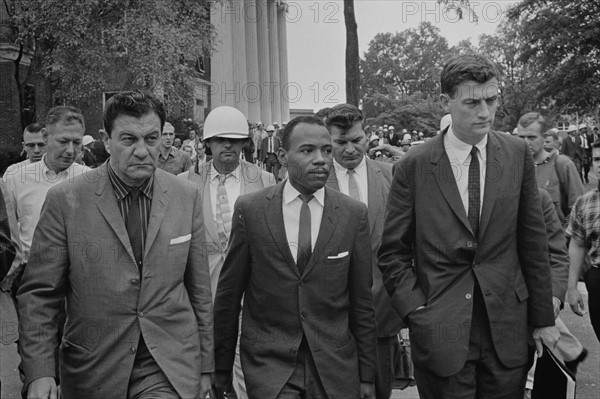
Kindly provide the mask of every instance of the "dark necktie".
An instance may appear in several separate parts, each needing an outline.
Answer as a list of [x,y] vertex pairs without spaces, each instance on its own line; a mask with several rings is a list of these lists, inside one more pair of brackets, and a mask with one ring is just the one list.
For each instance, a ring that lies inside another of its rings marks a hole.
[[478,151],[477,147],[473,146],[471,152],[471,160],[468,175],[468,218],[474,235],[477,240],[478,236],[480,204],[480,171],[479,160],[477,155]]
[[299,196],[303,203],[301,207],[299,223],[298,243],[297,266],[301,275],[302,275],[310,259],[312,253],[311,236],[311,212],[308,203],[313,197],[313,195],[301,194]]
[[130,191],[131,199],[126,225],[127,232],[131,243],[133,253],[140,272],[142,268],[143,246],[142,228],[141,221],[139,200],[140,190],[138,187]]

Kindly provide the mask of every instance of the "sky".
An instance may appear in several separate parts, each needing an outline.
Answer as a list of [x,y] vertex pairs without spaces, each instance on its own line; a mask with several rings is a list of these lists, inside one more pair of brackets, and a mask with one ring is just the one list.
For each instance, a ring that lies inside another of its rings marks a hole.
[[[290,108],[317,109],[345,102],[345,28],[343,12],[343,2],[336,0],[288,0],[287,28],[289,87]],[[438,27],[450,46],[458,44],[461,40],[470,38],[473,44],[477,44],[479,34],[493,34],[497,26],[506,13],[506,8],[518,1],[514,0],[470,0],[470,4],[479,18],[476,23],[471,15],[465,15],[459,21],[455,13],[435,0],[410,1],[400,0],[355,0],[355,11],[358,28],[359,42],[359,51],[361,58],[368,48],[369,43],[377,33],[396,32],[415,27],[422,21],[428,21]]]

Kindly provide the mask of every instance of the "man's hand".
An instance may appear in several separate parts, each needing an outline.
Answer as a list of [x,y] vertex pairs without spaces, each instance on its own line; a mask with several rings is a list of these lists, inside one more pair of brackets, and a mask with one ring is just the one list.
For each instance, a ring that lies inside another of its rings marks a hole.
[[585,313],[585,305],[581,294],[576,287],[567,289],[567,295],[566,299],[574,313],[582,317]]
[[213,376],[212,382],[213,384],[213,388],[216,399],[235,398],[235,396],[232,384],[232,371],[216,371]]
[[369,383],[361,382],[360,385],[360,399],[375,399],[375,392],[374,383]]
[[536,350],[539,358],[543,355],[543,342],[549,349],[554,349],[559,339],[560,335],[558,329],[554,326],[549,326],[547,327],[534,328],[533,333],[533,338],[536,346]]
[[212,383],[211,374],[209,373],[203,373],[201,374],[200,387],[200,397],[201,399],[205,399],[210,396],[209,395],[211,392],[212,387]]
[[558,316],[561,310],[562,301],[558,298],[557,297],[553,297],[553,302],[554,318],[556,319]]
[[28,386],[27,395],[27,399],[57,399],[57,388],[55,380],[53,377],[43,377],[32,381]]

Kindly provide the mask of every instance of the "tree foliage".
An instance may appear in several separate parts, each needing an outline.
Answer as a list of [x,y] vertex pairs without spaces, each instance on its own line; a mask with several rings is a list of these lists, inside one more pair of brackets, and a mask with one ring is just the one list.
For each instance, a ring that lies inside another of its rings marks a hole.
[[33,40],[35,52],[41,58],[44,75],[51,80],[55,96],[65,101],[84,103],[94,94],[114,86],[116,82],[121,82],[119,89],[143,88],[167,94],[174,100],[181,99],[182,89],[194,74],[193,67],[198,57],[209,54],[213,32],[209,19],[209,5],[203,0],[44,0],[19,0],[19,9],[14,22],[19,28],[21,40]]
[[385,110],[389,104],[382,102],[379,93],[396,100],[401,100],[414,93],[419,92],[436,98],[439,93],[439,74],[443,62],[449,55],[449,47],[446,39],[441,36],[439,29],[429,22],[423,22],[416,28],[408,29],[394,34],[390,33],[380,33],[372,40],[361,64],[363,83],[362,89],[363,97],[363,108],[369,115],[377,115]]
[[512,8],[509,13],[510,19],[522,27],[522,41],[520,49],[520,61],[533,64],[543,76],[544,83],[540,88],[543,96],[556,101],[556,105],[564,110],[574,109],[591,110],[600,105],[600,1],[545,0],[523,0]]

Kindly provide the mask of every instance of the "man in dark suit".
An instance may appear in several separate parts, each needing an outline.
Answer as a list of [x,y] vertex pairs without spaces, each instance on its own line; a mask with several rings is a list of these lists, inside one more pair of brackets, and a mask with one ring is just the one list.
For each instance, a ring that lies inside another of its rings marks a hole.
[[312,116],[297,118],[288,123],[283,132],[279,159],[288,167],[289,179],[273,187],[239,197],[235,207],[229,251],[220,275],[215,303],[215,330],[216,392],[229,392],[237,336],[240,307],[243,299],[241,361],[249,397],[254,399],[293,398],[331,399],[374,398],[376,347],[376,329],[371,290],[372,278],[367,209],[363,204],[324,186],[329,174],[332,152],[330,136],[321,119]]
[[399,133],[395,133],[395,129],[394,126],[389,126],[388,131],[387,139],[389,144],[393,146],[400,147],[401,139],[400,135]]
[[261,161],[265,166],[267,171],[273,173],[277,181],[279,179],[279,171],[280,165],[277,154],[279,149],[281,145],[280,138],[274,136],[275,129],[273,125],[269,125],[266,130],[268,136],[262,139],[260,150]]
[[561,151],[564,155],[568,156],[575,164],[579,175],[581,175],[583,162],[584,158],[584,153],[582,147],[582,142],[577,130],[579,128],[575,125],[570,125],[568,128],[568,136],[563,139]]
[[34,236],[31,252],[18,295],[20,322],[21,356],[30,398],[56,397],[54,350],[57,345],[57,315],[66,311],[67,316],[60,351],[61,398],[71,399],[139,398],[143,397],[186,398],[207,397],[211,384],[210,373],[214,372],[211,293],[209,271],[204,245],[204,225],[199,191],[197,187],[156,168],[159,153],[158,146],[166,115],[163,104],[152,95],[136,91],[118,93],[107,102],[104,114],[105,142],[110,148],[111,158],[103,166],[54,187],[48,192]]
[[377,267],[376,255],[380,245],[384,220],[385,204],[392,178],[392,164],[371,160],[365,156],[368,147],[366,134],[363,129],[364,119],[362,112],[352,104],[341,104],[332,108],[326,121],[327,127],[330,131],[333,149],[334,165],[326,185],[366,204],[368,208],[371,239],[373,274],[373,294],[378,333],[376,394],[378,399],[386,399],[390,397],[395,377],[395,364],[400,349],[398,335],[403,324],[399,315],[392,307],[390,298],[384,286],[381,273]]
[[445,65],[441,73],[442,105],[452,116],[452,124],[441,134],[408,152],[396,165],[388,202],[382,242],[379,253],[379,265],[394,307],[408,323],[417,384],[421,398],[523,398],[526,375],[532,361],[528,345],[530,327],[538,352],[542,354],[542,342],[552,348],[559,337],[554,325],[551,282],[545,231],[531,155],[525,143],[517,138],[491,130],[498,103],[498,80],[494,65],[482,56],[464,55],[451,58]]

